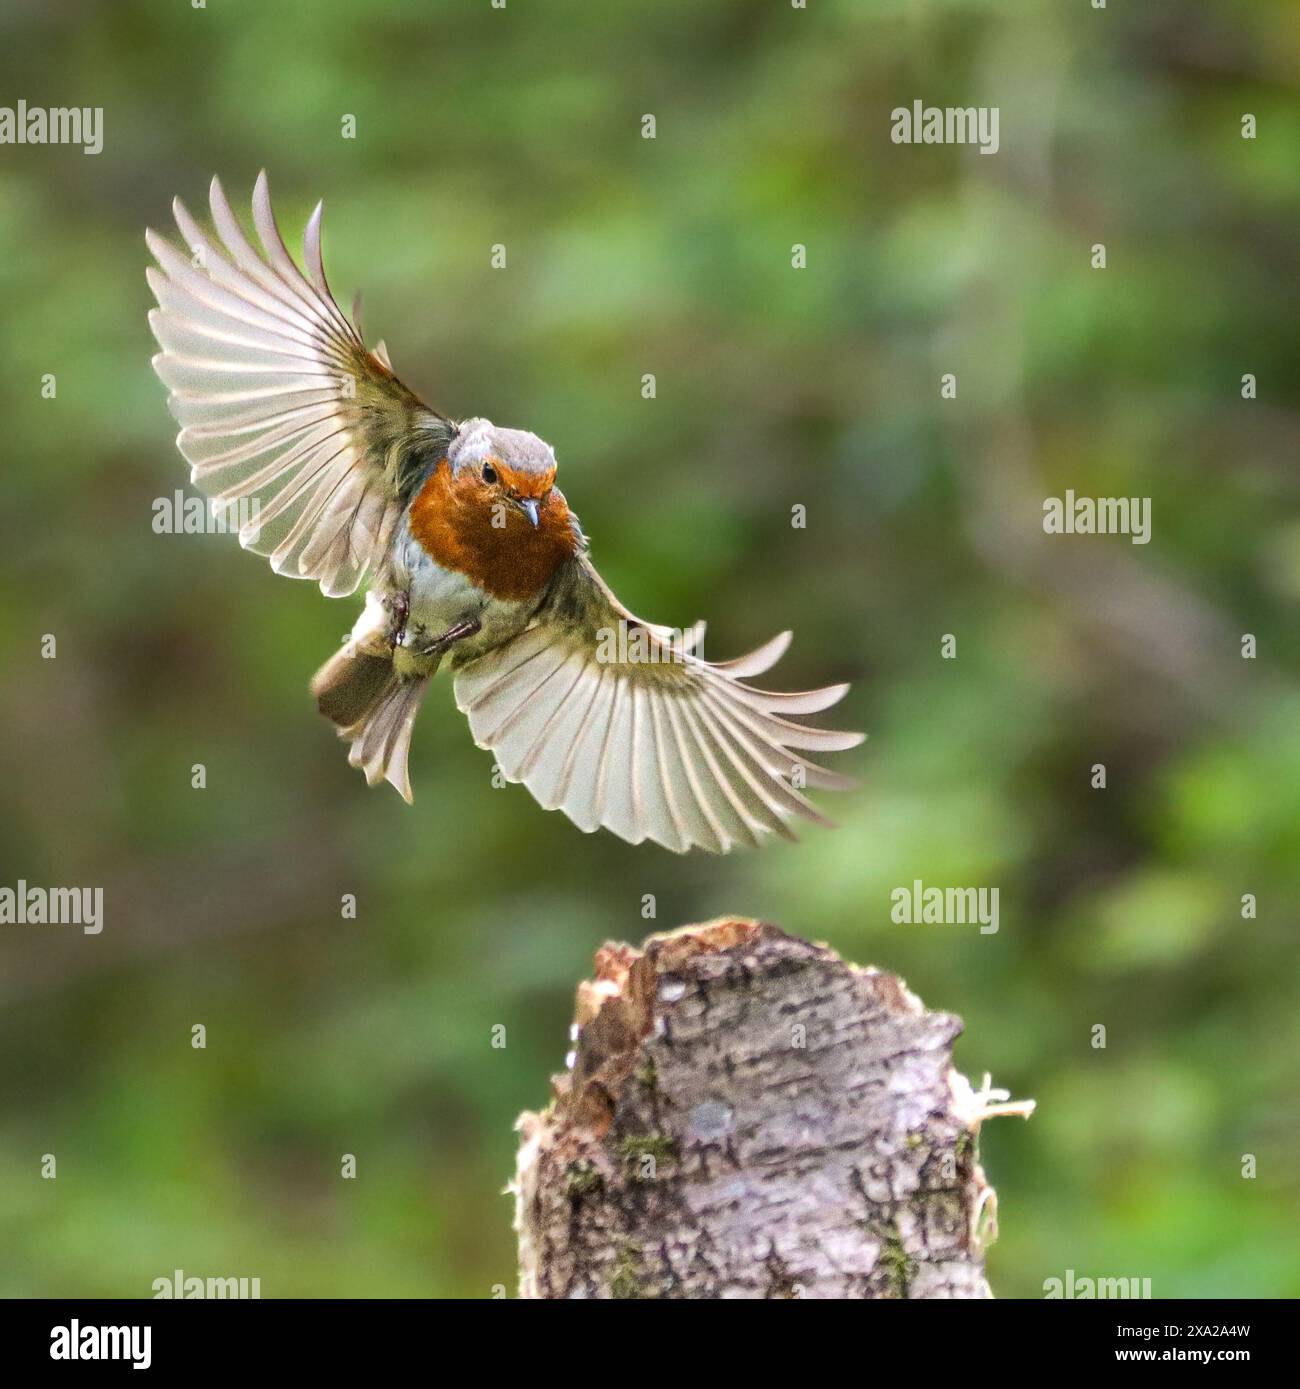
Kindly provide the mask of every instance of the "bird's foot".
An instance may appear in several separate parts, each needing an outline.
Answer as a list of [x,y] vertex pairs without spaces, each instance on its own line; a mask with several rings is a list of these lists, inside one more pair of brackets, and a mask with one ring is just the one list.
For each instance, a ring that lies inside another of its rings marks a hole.
[[477,634],[481,629],[481,624],[476,618],[454,625],[441,635],[417,651],[418,655],[428,657],[442,654],[456,642]]
[[384,608],[389,613],[390,623],[388,637],[389,647],[394,649],[403,644],[410,610],[410,595],[408,591],[400,590],[388,594],[382,601]]

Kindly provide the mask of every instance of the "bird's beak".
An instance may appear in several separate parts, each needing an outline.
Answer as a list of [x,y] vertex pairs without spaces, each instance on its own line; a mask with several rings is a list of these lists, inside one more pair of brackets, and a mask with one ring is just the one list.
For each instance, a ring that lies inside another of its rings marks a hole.
[[539,526],[539,506],[537,501],[532,499],[520,499],[518,503],[521,509],[525,512],[534,527]]

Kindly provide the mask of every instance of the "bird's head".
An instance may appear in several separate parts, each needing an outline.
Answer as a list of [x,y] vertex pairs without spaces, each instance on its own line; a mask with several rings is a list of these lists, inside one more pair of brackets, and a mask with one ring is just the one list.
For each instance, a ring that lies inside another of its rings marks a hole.
[[582,531],[555,482],[556,460],[551,447],[529,432],[498,428],[485,419],[471,419],[459,427],[446,452],[410,505],[411,532],[431,557],[443,567],[466,575],[493,596],[521,602],[540,594],[562,562],[583,547]]
[[563,499],[553,492],[557,464],[552,448],[531,432],[496,427],[487,419],[477,418],[463,422],[448,449],[447,457],[451,467],[453,484],[462,497],[475,499],[496,509],[503,518],[518,512],[536,529],[551,508],[553,498],[562,505]]

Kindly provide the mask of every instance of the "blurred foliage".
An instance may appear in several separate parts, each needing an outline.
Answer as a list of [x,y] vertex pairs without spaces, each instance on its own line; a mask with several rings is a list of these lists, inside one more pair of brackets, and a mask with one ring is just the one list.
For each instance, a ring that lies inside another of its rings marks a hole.
[[[264,1294],[484,1296],[515,1278],[508,1202],[516,1112],[541,1105],[565,1050],[573,987],[604,937],[641,938],[641,895],[656,895],[658,928],[725,912],[759,915],[902,974],[928,1003],[965,1017],[958,1064],[1040,1101],[1035,1119],[989,1124],[981,1143],[1003,1210],[989,1271],[1000,1294],[1033,1296],[1062,1273],[1150,1277],[1157,1296],[1300,1294],[1296,909],[1300,896],[1300,678],[1294,634],[1300,583],[1295,227],[1300,208],[1300,11],[1289,1],[1091,7],[968,0],[652,0],[270,5],[244,0],[9,0],[0,16],[2,101],[104,106],[105,150],[0,147],[0,404],[4,426],[0,881],[104,886],[107,929],[0,927],[0,1294],[138,1295],[168,1271],[261,1277]],[[722,862],[585,836],[516,787],[496,791],[443,682],[414,739],[415,808],[364,786],[305,694],[305,682],[355,616],[218,537],[155,536],[151,503],[186,483],[151,356],[143,226],[166,227],[173,193],[199,208],[214,170],[239,202],[265,165],[287,236],[324,195],[326,262],[342,300],[364,288],[368,334],[387,337],[398,372],[442,409],[535,429],[558,447],[564,486],[616,591],[638,612],[679,626],[707,614],[715,659],[795,627],[789,688],[852,678],[846,723],[868,728],[860,792],[834,799],[842,829]],[[1042,537],[1041,501],[1065,490],[1152,497],[1153,541]],[[914,101],[1000,106],[1001,152],[890,144],[890,109]],[[889,890],[913,882],[999,886],[1001,931],[892,925]],[[1261,658],[1241,660],[1240,633],[1257,634]]]

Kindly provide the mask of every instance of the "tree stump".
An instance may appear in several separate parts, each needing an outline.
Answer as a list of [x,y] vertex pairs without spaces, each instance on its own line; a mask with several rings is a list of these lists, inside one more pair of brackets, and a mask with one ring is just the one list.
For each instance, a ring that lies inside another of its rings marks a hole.
[[977,1093],[952,1067],[951,1047],[962,1026],[954,1015],[927,1011],[895,975],[844,963],[833,951],[753,920],[726,919],[651,936],[641,948],[607,943],[595,956],[595,978],[578,986],[574,1049],[545,1112],[523,1114],[515,1190],[521,1296],[529,1298],[989,1298],[982,1250],[994,1231],[994,1196],[977,1159],[977,1134],[983,1118],[1032,1110],[985,1086]]

